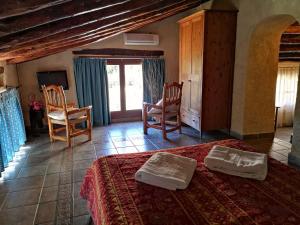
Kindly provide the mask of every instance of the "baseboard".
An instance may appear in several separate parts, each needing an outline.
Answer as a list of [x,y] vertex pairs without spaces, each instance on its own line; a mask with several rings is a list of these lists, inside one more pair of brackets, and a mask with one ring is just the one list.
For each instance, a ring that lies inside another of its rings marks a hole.
[[234,131],[232,131],[231,130],[230,135],[238,139],[243,140],[259,139],[266,138],[274,138],[274,132],[270,133],[264,133],[250,134],[242,135]]

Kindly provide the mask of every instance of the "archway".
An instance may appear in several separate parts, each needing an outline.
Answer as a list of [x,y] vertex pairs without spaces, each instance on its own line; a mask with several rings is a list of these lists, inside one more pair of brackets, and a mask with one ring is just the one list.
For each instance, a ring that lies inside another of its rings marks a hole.
[[247,73],[245,84],[244,114],[243,117],[243,134],[261,136],[272,135],[274,132],[274,118],[275,98],[276,80],[278,68],[278,60],[280,41],[281,35],[287,27],[296,21],[294,17],[289,15],[276,15],[265,19],[258,24],[252,34],[249,49]]

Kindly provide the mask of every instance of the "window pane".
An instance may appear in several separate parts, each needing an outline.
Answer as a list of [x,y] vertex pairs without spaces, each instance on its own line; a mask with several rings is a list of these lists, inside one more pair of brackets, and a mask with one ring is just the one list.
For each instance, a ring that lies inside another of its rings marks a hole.
[[125,83],[126,103],[126,110],[142,109],[143,97],[143,81],[142,70],[142,66],[143,65],[140,64],[136,65],[125,65]]
[[120,71],[119,65],[107,65],[108,84],[109,86],[109,99],[110,111],[119,111],[121,110],[120,95]]

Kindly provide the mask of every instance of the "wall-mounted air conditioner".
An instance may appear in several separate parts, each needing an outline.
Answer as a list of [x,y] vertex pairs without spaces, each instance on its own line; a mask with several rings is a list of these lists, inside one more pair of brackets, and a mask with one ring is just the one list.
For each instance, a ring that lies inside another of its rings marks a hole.
[[159,36],[155,34],[151,34],[133,33],[124,33],[124,44],[127,45],[159,45]]

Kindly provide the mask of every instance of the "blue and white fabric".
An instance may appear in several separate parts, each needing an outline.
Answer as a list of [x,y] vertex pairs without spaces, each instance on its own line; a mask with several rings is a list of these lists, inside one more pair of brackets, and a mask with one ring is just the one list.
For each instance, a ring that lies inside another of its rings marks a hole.
[[8,166],[8,164],[13,158],[15,154],[25,142],[26,140],[26,136],[23,116],[18,92],[16,89],[10,89],[1,93],[0,94],[0,172],[4,171],[4,168]]

